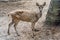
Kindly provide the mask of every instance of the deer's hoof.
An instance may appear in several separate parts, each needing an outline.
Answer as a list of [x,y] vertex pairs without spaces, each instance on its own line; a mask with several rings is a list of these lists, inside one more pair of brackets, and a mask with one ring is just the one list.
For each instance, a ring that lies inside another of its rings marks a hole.
[[35,32],[38,32],[40,30],[34,29]]
[[31,37],[34,38],[34,37],[35,36]]
[[16,36],[21,36],[19,34]]
[[10,35],[10,33],[7,34]]
[[8,33],[7,31],[8,35],[10,35],[9,31]]

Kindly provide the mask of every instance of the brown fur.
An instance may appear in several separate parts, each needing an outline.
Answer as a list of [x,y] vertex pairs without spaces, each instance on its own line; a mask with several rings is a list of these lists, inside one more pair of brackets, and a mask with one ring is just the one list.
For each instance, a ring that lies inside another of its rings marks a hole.
[[[34,26],[35,24],[42,15],[42,12],[44,5],[43,7],[44,4],[40,6],[39,4],[37,2],[36,4],[38,7],[40,11],[40,13],[33,12],[28,10],[27,11],[25,10],[20,10],[12,12],[12,14],[10,14],[12,18],[12,21],[9,25],[8,30],[8,35],[9,33],[10,35],[9,30],[12,24],[14,24],[15,32],[16,30],[17,35],[19,35],[16,29],[16,27],[19,21],[24,21],[33,23],[32,24],[32,31],[36,30],[35,29]],[[42,10],[40,10],[40,8],[41,6]],[[34,32],[33,35],[34,37]],[[14,13],[14,14],[13,15],[13,13]]]

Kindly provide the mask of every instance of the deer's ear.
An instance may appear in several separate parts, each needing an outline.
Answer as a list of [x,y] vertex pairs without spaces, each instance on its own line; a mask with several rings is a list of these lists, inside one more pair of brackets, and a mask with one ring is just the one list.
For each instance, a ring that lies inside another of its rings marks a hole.
[[38,2],[37,4],[36,2],[36,6],[39,6]]
[[46,4],[46,2],[44,2],[43,5],[44,7]]

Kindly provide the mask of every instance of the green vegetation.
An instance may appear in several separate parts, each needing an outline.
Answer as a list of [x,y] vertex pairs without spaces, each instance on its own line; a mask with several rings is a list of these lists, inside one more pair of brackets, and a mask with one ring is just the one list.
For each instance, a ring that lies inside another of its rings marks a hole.
[[60,22],[60,11],[59,13],[60,9],[60,0],[51,0],[48,12],[47,13],[46,20],[46,24],[50,24],[48,25],[54,24],[58,22]]

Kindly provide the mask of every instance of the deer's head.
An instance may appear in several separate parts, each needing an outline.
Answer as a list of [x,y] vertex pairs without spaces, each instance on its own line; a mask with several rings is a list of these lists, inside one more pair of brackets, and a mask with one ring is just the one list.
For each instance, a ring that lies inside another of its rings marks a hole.
[[41,5],[40,6],[37,2],[36,5],[36,7],[37,5],[40,11],[41,13],[43,9],[46,4],[46,2],[45,2]]

